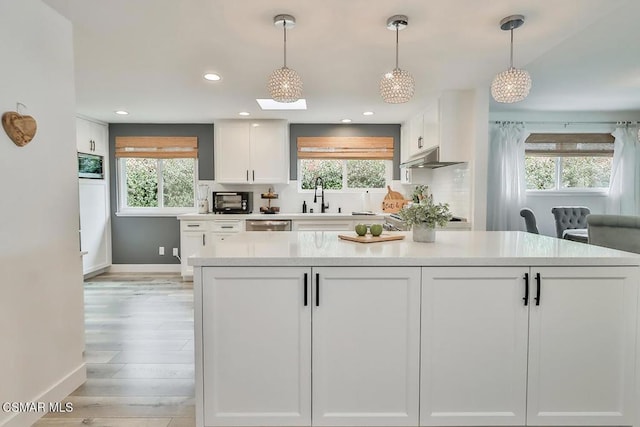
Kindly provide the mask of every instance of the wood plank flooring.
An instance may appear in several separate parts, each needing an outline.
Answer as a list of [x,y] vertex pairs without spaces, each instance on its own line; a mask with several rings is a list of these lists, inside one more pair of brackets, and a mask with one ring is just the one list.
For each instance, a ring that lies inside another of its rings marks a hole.
[[193,291],[192,282],[182,282],[180,276],[166,275],[126,275],[104,274],[87,280],[85,284],[85,314],[87,382],[72,393],[64,402],[72,402],[74,410],[68,413],[48,414],[36,423],[37,427],[59,426],[130,427],[195,427],[194,390]]

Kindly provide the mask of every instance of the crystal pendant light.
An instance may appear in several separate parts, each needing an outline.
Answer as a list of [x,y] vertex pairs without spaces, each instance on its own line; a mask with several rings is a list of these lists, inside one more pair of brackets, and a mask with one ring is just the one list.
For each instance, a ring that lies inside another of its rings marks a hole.
[[524,24],[524,16],[520,15],[512,15],[502,19],[500,23],[500,29],[511,32],[510,68],[496,75],[491,86],[491,92],[495,101],[502,103],[513,103],[521,101],[527,97],[530,91],[532,83],[529,73],[525,70],[519,69],[513,67],[513,30]]
[[294,16],[281,14],[274,17],[274,25],[283,28],[284,36],[284,67],[274,70],[268,81],[268,89],[271,97],[274,101],[286,103],[296,102],[301,96],[303,83],[298,73],[294,70],[287,67],[286,58],[286,39],[287,29],[295,27],[295,20]]
[[387,21],[387,28],[396,31],[396,53],[395,70],[384,74],[380,82],[379,89],[382,97],[385,102],[395,104],[408,102],[412,97],[414,93],[415,85],[414,79],[410,73],[398,67],[398,32],[408,26],[408,18],[404,15],[396,15],[391,17]]

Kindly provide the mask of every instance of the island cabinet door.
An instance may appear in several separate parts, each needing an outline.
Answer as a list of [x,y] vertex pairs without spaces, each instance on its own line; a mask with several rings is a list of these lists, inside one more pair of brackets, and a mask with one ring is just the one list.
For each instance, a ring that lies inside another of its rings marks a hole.
[[638,269],[631,267],[552,267],[546,268],[532,268],[533,284],[533,302],[530,309],[529,372],[528,389],[528,409],[527,424],[532,425],[560,425],[623,426],[633,424],[638,401],[634,399],[635,375],[636,318],[638,303],[637,288],[639,280]]
[[521,426],[525,424],[526,412],[527,351],[528,329],[528,307],[525,303],[528,267],[434,267],[422,269],[421,367],[420,426]]
[[419,368],[420,268],[364,267],[313,268],[313,426],[417,426],[419,403]]
[[311,268],[287,267],[203,267],[201,284],[202,294],[202,397],[197,383],[197,409],[203,411],[204,426],[310,426],[311,420]]

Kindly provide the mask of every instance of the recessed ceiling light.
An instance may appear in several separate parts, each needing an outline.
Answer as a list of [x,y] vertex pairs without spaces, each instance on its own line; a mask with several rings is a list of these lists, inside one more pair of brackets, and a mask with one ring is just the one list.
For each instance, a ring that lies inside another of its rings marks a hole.
[[241,116],[249,116],[250,114],[249,112],[244,111],[237,113]]
[[363,115],[366,116],[370,116],[374,114],[375,113],[371,111],[370,111],[363,112]]
[[221,80],[221,76],[217,74],[213,73],[208,73],[203,76],[206,80],[213,81],[217,81]]
[[350,119],[342,119],[341,122],[344,123],[350,123],[353,121]]
[[274,101],[273,99],[255,99],[258,103],[262,110],[307,110],[306,99],[300,98],[298,101],[286,103]]
[[122,115],[126,115],[130,114],[126,111],[122,110],[117,110],[119,111],[115,111],[115,114]]

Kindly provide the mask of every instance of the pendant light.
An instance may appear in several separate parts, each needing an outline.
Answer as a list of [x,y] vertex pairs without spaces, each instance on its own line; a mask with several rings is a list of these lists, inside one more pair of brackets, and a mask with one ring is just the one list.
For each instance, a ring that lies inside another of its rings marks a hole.
[[295,25],[295,18],[290,15],[281,14],[274,17],[274,26],[283,28],[284,38],[284,67],[274,70],[268,81],[268,88],[271,98],[275,101],[285,103],[295,102],[302,96],[302,81],[298,73],[294,70],[287,67],[286,44],[287,29],[292,29]]
[[510,31],[511,35],[510,62],[510,68],[498,74],[494,79],[491,86],[491,92],[495,101],[502,103],[513,103],[521,101],[527,97],[530,91],[532,83],[529,73],[525,70],[519,69],[513,67],[513,30],[520,27],[524,24],[524,15],[511,15],[500,20],[500,28],[505,31]]
[[395,15],[387,19],[387,29],[396,31],[396,54],[395,69],[385,74],[382,78],[379,86],[380,94],[385,102],[395,104],[408,102],[412,97],[414,93],[415,85],[414,79],[411,74],[406,71],[399,68],[398,63],[398,35],[399,31],[407,27],[408,23],[408,18],[404,15]]

